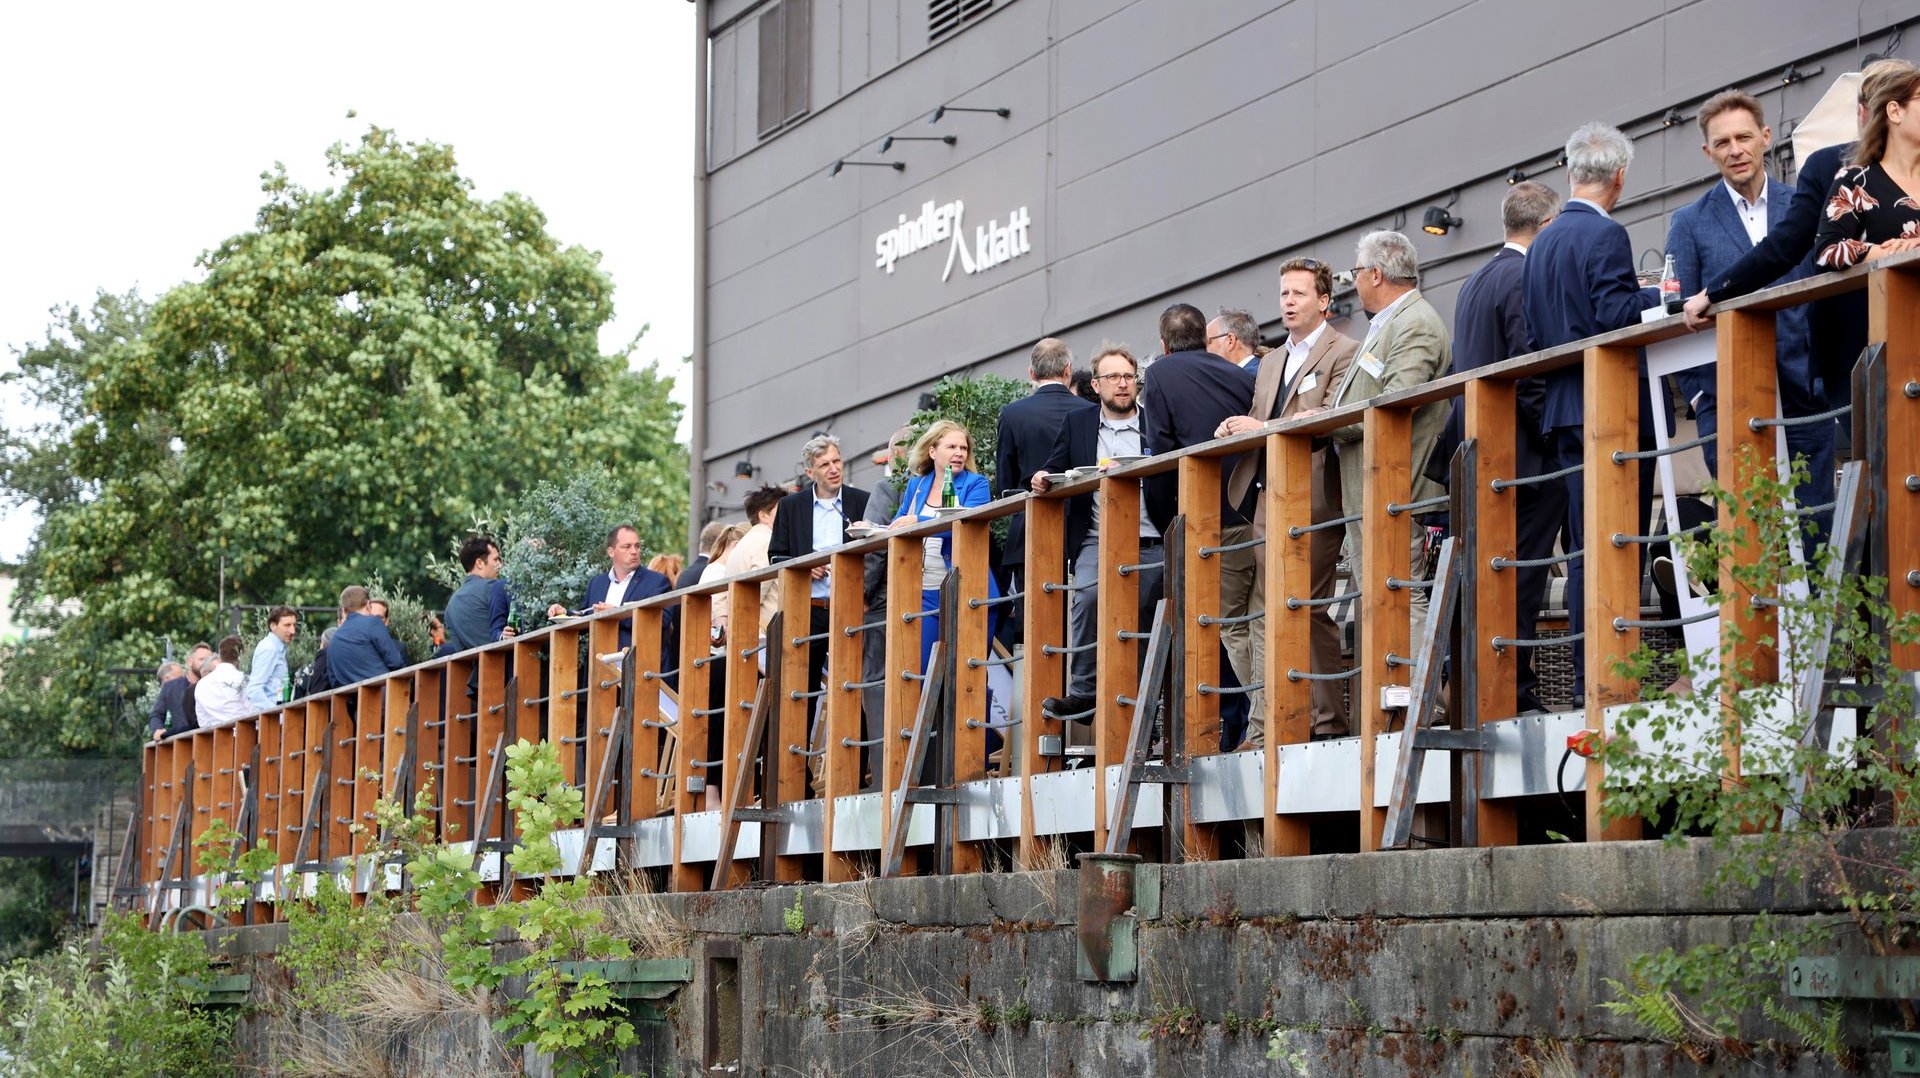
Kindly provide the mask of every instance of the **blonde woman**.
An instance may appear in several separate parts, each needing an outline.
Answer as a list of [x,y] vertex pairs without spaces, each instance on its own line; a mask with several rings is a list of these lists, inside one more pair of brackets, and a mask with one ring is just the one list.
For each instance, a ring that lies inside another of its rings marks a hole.
[[[937,419],[915,443],[909,457],[912,475],[902,492],[900,508],[893,525],[904,528],[937,517],[941,508],[982,506],[991,500],[989,481],[974,469],[971,435],[963,425],[950,419]],[[923,610],[938,610],[940,585],[952,564],[950,528],[925,539],[922,567]],[[939,617],[935,614],[920,619],[922,642],[920,667],[924,672],[931,646],[940,636]],[[987,581],[990,596],[998,594],[990,574]],[[990,623],[998,622],[998,606],[990,615]],[[953,490],[950,501],[946,494],[948,476]]]

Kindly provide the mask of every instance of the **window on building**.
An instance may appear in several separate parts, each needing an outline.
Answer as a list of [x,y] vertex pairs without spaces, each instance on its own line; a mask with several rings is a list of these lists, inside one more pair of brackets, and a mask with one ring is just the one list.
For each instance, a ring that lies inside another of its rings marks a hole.
[[928,0],[928,42],[936,42],[952,34],[991,11],[993,0]]
[[758,134],[766,137],[809,111],[810,65],[810,0],[775,0],[757,20],[759,39],[758,98]]

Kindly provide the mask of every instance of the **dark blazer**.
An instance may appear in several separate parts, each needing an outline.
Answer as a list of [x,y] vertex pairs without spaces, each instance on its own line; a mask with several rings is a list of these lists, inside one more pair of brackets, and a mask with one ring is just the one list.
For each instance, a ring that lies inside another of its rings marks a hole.
[[[1203,350],[1167,354],[1154,362],[1146,373],[1148,383],[1143,396],[1143,438],[1154,454],[1168,454],[1212,439],[1221,422],[1229,416],[1249,414],[1256,379],[1244,369],[1223,358]],[[1177,470],[1169,470],[1146,480],[1147,509],[1150,519],[1164,534],[1178,510]],[[1247,518],[1231,505],[1227,481],[1239,457],[1222,459],[1221,505],[1223,527],[1248,523]]]
[[675,591],[697,585],[702,574],[709,563],[709,558],[707,554],[702,552],[686,564],[679,576],[674,582]]
[[196,728],[195,722],[188,710],[187,700],[193,695],[188,691],[193,684],[183,675],[162,684],[150,714],[149,734],[156,730],[164,730],[163,737],[172,737]]
[[355,611],[340,624],[327,648],[329,680],[333,686],[344,687],[384,675],[407,666],[407,660],[387,626],[379,618]]
[[[1522,293],[1523,266],[1527,256],[1505,246],[1464,282],[1456,300],[1453,346],[1455,372],[1484,366],[1529,353],[1531,346]],[[1517,475],[1541,475],[1552,454],[1543,434],[1544,378],[1536,377],[1519,380],[1516,389],[1520,428],[1516,435]],[[1438,466],[1444,474],[1463,435],[1463,399],[1455,398],[1446,431],[1427,464],[1430,478]]]
[[[1067,385],[1049,382],[1039,385],[1032,393],[1003,407],[998,420],[994,473],[991,481],[994,494],[1008,490],[1026,491],[1033,475],[1044,469],[1066,416],[1078,413],[1094,414],[1099,406],[1074,396]],[[1024,565],[1024,513],[1011,518],[1007,539],[1002,556],[1002,565],[1015,566]]]
[[[637,568],[624,598],[624,603],[632,603],[673,590],[671,581],[663,574],[643,567]],[[583,601],[576,612],[581,613],[591,612],[593,605],[605,601],[611,585],[611,569],[594,576],[588,583]],[[623,649],[631,645],[631,621],[622,620],[619,629],[619,646]],[[667,640],[663,635],[663,649]]]
[[[1059,430],[1044,468],[1051,473],[1059,473],[1075,467],[1089,467],[1098,465],[1098,432],[1100,408],[1096,406],[1068,413]],[[1066,552],[1069,562],[1077,557],[1092,526],[1094,495],[1090,493],[1071,497],[1068,501],[1065,522]]]
[[[1697,201],[1674,211],[1666,244],[1684,295],[1696,294],[1755,249],[1724,182],[1715,182]],[[1813,376],[1808,350],[1808,326],[1805,306],[1780,310],[1776,315],[1776,356],[1782,397],[1800,392],[1810,401]],[[1770,179],[1765,182],[1769,232],[1789,215],[1792,192],[1785,184]],[[1712,366],[1681,372],[1688,377],[1676,379],[1690,399],[1696,392],[1712,396],[1717,389]],[[1784,283],[1812,272],[1809,264],[1801,260],[1769,284]]]
[[[1569,202],[1538,236],[1523,263],[1523,296],[1525,316],[1534,350],[1546,349],[1639,323],[1641,311],[1659,302],[1658,290],[1638,287],[1634,255],[1626,228],[1584,202]],[[1542,431],[1585,425],[1582,367],[1576,365],[1546,375]]]
[[[803,556],[814,552],[813,517],[814,488],[810,482],[803,484],[802,489],[786,496],[777,505],[769,545],[769,558],[772,563]],[[840,536],[835,545],[845,541],[845,523],[863,519],[870,492],[842,484],[840,495],[842,515],[839,524]]]
[[[1814,242],[1834,181],[1854,152],[1854,142],[1814,151],[1800,168],[1794,193],[1783,214],[1775,218],[1771,188],[1769,195],[1769,231],[1764,239],[1724,269],[1706,274],[1707,297],[1715,304],[1750,293],[1779,279],[1797,266],[1802,274],[1813,273]],[[1844,402],[1849,392],[1848,373],[1866,343],[1867,291],[1858,290],[1797,309],[1807,311],[1810,359],[1816,375],[1828,380],[1826,403]],[[1782,383],[1782,396],[1788,397],[1788,386]]]

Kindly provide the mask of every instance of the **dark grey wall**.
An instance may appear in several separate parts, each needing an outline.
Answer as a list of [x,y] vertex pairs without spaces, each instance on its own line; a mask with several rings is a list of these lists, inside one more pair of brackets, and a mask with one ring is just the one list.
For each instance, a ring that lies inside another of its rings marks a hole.
[[[1568,132],[1584,120],[1606,119],[1641,137],[1620,218],[1655,265],[1669,212],[1697,196],[1710,174],[1690,106],[1728,85],[1761,91],[1777,140],[1841,72],[1886,43],[1887,28],[1920,17],[1920,0],[1868,0],[1857,8],[1802,0],[1631,0],[1574,8],[1525,0],[997,0],[992,15],[929,48],[924,0],[813,0],[811,113],[769,139],[755,137],[757,7],[747,0],[713,2],[708,248],[707,437],[695,454],[729,490],[710,499],[731,508],[743,493],[730,465],[750,453],[769,479],[790,476],[799,444],[818,428],[840,434],[850,457],[879,445],[938,376],[969,369],[1021,376],[1031,342],[1058,333],[1083,354],[1107,337],[1155,352],[1154,316],[1169,301],[1248,308],[1266,323],[1278,319],[1274,266],[1304,252],[1344,266],[1360,232],[1390,225],[1402,210],[1422,256],[1428,295],[1448,313],[1458,284],[1499,241],[1498,208],[1507,169],[1519,165],[1565,191],[1552,162]],[[970,230],[1024,205],[1031,215],[1031,252],[1004,265],[942,281],[945,243],[897,262],[891,275],[875,267],[875,236],[922,207],[960,200]],[[828,179],[835,158],[874,160],[886,134],[956,134],[957,146],[911,142],[892,150],[908,169],[850,168]],[[1458,189],[1463,226],[1444,238],[1418,233],[1420,212]],[[940,103],[1011,107],[1011,118],[951,113],[935,128],[926,119]],[[1822,71],[1801,85],[1779,86],[1786,64]],[[1664,132],[1654,118],[1678,104],[1690,121]]]

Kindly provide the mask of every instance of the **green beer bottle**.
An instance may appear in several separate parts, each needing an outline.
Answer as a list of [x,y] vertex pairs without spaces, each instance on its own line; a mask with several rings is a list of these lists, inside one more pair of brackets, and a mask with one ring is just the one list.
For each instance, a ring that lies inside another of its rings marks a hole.
[[956,498],[953,479],[953,470],[950,464],[945,471],[941,494],[943,505],[950,507],[956,504]]

